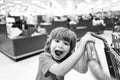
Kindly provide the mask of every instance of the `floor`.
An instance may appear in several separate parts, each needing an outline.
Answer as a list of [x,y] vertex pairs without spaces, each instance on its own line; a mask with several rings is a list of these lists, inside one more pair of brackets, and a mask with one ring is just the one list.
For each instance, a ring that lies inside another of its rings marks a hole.
[[[9,58],[5,55],[2,53],[0,53],[0,80],[35,80],[36,74],[37,74],[38,66],[39,55],[36,55],[26,59],[16,62]],[[65,80],[89,80],[87,79],[95,80],[95,78],[91,75],[90,70],[85,74],[80,74],[76,72],[73,70],[71,70],[66,76]],[[100,41],[102,40],[96,39],[96,48],[99,54],[100,52],[100,56],[104,57],[103,56],[104,56],[104,49],[103,51],[104,45],[102,43],[104,42]],[[111,38],[112,40],[111,35],[112,31],[109,31],[107,30],[103,32],[105,33],[99,36],[101,36],[105,38],[108,42],[110,45],[111,43]],[[105,65],[106,63],[106,66],[103,67],[107,67],[107,65],[105,57],[101,62]],[[105,73],[109,75],[109,71],[105,69]]]

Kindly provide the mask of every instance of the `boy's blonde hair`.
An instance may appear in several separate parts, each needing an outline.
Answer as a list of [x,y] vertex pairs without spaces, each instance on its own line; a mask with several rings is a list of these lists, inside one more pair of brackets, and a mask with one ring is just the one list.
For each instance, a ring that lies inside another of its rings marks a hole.
[[76,33],[71,30],[67,28],[63,27],[58,27],[54,29],[53,29],[48,37],[48,39],[45,46],[45,51],[50,52],[50,46],[51,42],[53,39],[57,39],[64,40],[70,43],[70,48],[69,55],[71,55],[73,50],[74,50],[75,46],[76,46],[77,36],[78,35],[74,34]]

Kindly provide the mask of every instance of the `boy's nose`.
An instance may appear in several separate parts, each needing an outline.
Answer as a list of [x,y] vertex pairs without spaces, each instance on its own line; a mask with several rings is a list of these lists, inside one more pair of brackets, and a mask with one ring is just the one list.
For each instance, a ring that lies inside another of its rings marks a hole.
[[63,45],[63,43],[61,42],[59,42],[58,47],[62,47]]

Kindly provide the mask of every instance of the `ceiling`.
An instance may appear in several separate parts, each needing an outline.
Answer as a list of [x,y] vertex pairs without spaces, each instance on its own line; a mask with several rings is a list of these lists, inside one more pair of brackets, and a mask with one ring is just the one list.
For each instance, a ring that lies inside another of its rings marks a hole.
[[[11,2],[9,1],[14,1],[12,2],[11,3],[15,2],[13,3],[16,3],[25,4],[29,6],[29,7],[34,6],[39,6],[40,9],[41,7],[41,12],[44,12],[44,14],[61,15],[66,15],[77,14],[81,14],[93,12],[109,10],[119,10],[120,8],[120,0],[26,0],[22,1],[24,0],[6,0],[6,4],[9,3]],[[27,2],[25,2],[26,1],[27,1]],[[30,2],[28,3],[27,3],[28,2]]]

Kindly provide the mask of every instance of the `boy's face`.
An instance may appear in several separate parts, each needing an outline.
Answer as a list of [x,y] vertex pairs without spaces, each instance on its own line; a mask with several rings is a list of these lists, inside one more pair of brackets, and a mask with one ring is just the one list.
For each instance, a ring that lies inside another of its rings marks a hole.
[[70,43],[66,41],[58,39],[53,39],[51,42],[50,48],[51,54],[55,60],[61,60],[63,58],[69,53],[70,49]]

